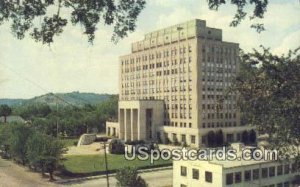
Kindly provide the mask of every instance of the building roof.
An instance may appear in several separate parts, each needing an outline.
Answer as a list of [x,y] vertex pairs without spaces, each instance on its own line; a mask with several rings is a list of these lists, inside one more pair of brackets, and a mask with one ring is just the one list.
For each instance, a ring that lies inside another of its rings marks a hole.
[[224,168],[240,167],[245,166],[253,165],[257,164],[261,164],[271,162],[275,162],[271,160],[258,160],[260,161],[254,160],[246,160],[248,161],[241,159],[241,160],[227,161],[229,160],[225,161],[217,160],[209,161],[209,163],[214,164],[220,165]]

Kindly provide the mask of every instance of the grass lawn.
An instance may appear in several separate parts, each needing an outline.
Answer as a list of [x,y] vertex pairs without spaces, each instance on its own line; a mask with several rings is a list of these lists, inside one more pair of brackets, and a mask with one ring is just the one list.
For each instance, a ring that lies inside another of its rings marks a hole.
[[77,142],[78,140],[78,138],[71,138],[69,139],[61,139],[61,142],[67,147],[74,146],[74,142]]
[[[105,166],[104,155],[72,155],[68,156],[65,156],[66,160],[63,161],[63,164],[66,170],[67,171],[73,174],[81,174],[96,173],[100,173],[105,171]],[[115,155],[109,154],[107,155],[108,161],[108,168],[110,171],[114,171],[127,166],[139,168],[146,168],[163,166],[172,164],[171,160],[167,161],[161,160],[156,161],[152,165],[149,160],[142,161],[137,159],[133,160],[134,161],[129,161],[124,158],[124,155]]]

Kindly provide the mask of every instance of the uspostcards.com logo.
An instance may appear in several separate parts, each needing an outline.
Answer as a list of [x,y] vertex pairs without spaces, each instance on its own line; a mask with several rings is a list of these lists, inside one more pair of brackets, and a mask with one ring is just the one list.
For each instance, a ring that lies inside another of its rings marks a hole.
[[126,160],[133,160],[137,159],[142,160],[150,160],[152,165],[155,161],[162,160],[169,160],[171,159],[176,161],[181,160],[189,160],[193,161],[198,160],[210,161],[214,160],[223,161],[252,161],[250,160],[257,161],[272,161],[280,159],[278,155],[278,150],[262,150],[257,148],[255,149],[246,148],[241,151],[238,151],[234,149],[228,149],[224,147],[217,149],[188,149],[184,147],[183,148],[167,149],[150,149],[146,146],[140,146],[138,147],[131,147],[131,150],[129,151],[128,147],[125,147],[125,153],[124,155]]

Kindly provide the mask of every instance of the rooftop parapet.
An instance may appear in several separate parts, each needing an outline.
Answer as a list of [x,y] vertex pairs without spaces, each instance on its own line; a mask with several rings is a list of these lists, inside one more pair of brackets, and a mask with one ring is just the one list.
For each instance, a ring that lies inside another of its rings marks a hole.
[[136,42],[132,44],[132,52],[142,51],[143,50],[172,43],[180,40],[184,40],[197,37],[199,38],[215,40],[222,41],[222,31],[223,30],[214,28],[206,27],[206,21],[198,19],[194,19],[194,20],[189,21],[179,24],[178,24],[162,29],[145,34],[145,36],[144,40]]

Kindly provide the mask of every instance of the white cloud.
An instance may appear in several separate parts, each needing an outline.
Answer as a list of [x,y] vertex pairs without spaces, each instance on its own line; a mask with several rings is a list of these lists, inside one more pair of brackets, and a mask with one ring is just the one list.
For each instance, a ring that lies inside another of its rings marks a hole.
[[193,18],[193,14],[187,9],[182,7],[177,7],[169,14],[163,14],[158,17],[156,27],[157,25],[157,29],[163,28],[169,26],[183,22],[184,22]]
[[273,52],[279,55],[284,54],[286,54],[289,50],[293,50],[299,47],[300,47],[300,29],[288,35],[284,38],[280,45],[273,50]]

